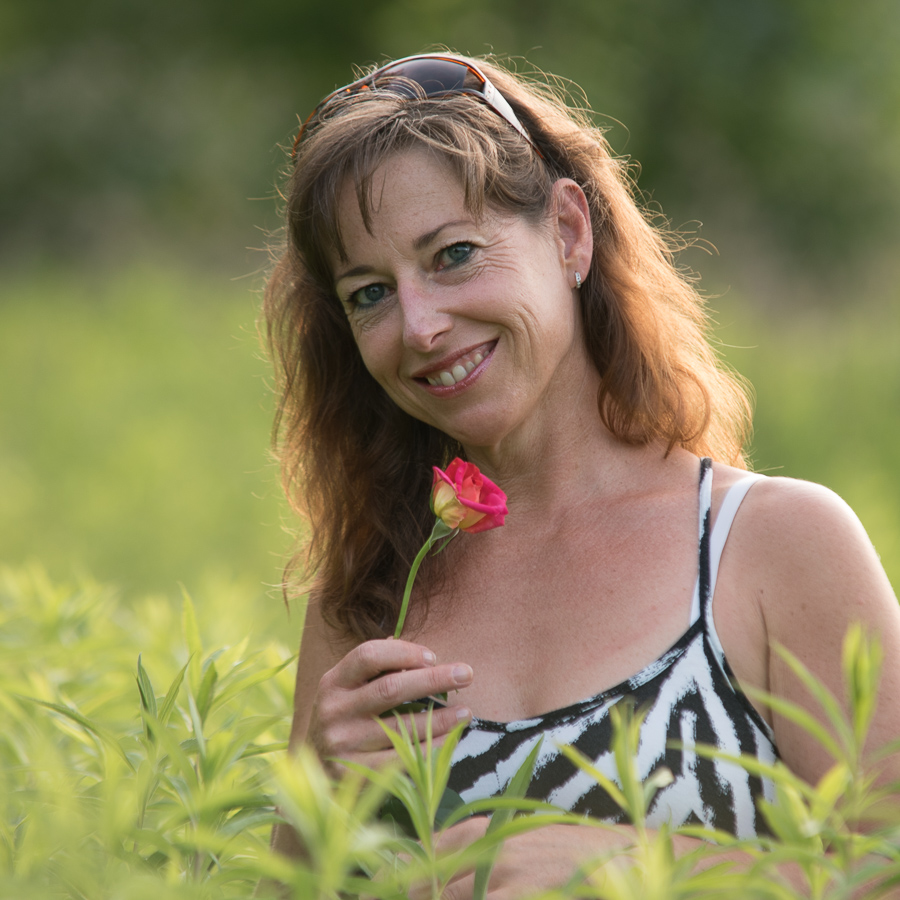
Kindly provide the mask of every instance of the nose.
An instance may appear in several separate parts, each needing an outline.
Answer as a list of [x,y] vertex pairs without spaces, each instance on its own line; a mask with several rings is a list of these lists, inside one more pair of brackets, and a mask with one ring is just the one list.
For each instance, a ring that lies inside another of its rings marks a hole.
[[400,308],[402,312],[404,345],[411,349],[423,352],[431,351],[439,341],[440,337],[452,329],[452,316],[441,307],[437,293],[432,286],[414,280],[398,284],[397,289]]

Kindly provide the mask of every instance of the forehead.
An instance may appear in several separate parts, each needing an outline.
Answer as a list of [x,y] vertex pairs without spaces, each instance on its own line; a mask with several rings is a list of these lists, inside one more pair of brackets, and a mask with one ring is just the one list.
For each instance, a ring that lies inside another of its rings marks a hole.
[[351,257],[355,249],[375,241],[394,240],[427,233],[445,221],[477,218],[467,206],[464,186],[447,161],[425,150],[416,149],[395,154],[380,164],[368,175],[362,178],[345,177],[338,188],[336,212],[342,248],[338,248],[338,256]]

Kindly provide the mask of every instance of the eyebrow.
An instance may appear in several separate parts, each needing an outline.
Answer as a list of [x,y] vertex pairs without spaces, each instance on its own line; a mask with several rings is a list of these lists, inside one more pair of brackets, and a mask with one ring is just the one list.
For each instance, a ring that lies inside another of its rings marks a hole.
[[[470,219],[463,219],[447,222],[442,224],[436,228],[416,238],[413,244],[413,249],[418,252],[424,249],[432,243],[433,243],[443,230],[461,225],[473,224]],[[336,283],[346,278],[350,278],[368,274],[374,271],[373,267],[366,265],[360,265],[339,273],[335,279]]]

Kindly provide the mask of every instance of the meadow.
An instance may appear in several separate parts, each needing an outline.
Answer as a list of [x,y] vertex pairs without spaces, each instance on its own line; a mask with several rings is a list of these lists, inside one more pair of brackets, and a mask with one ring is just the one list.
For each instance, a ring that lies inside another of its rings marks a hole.
[[[0,306],[0,734],[0,898],[248,898],[261,878],[278,879],[295,897],[404,896],[411,878],[425,878],[436,897],[455,864],[435,857],[428,836],[438,810],[446,758],[404,750],[413,781],[396,773],[371,781],[360,776],[334,786],[309,756],[283,765],[302,603],[286,610],[277,587],[296,526],[283,505],[268,445],[272,400],[255,327],[257,285],[167,266],[133,264],[93,275],[73,269],[6,274]],[[728,297],[714,302],[721,353],[756,386],[757,414],[752,459],[757,470],[822,481],[858,510],[895,586],[900,584],[900,417],[900,312],[894,298],[837,309],[777,314]],[[871,877],[900,882],[900,803],[873,794],[857,754],[876,682],[878,654],[858,636],[847,645],[845,668],[855,713],[846,721],[833,711],[837,764],[814,790],[777,770],[781,811],[771,810],[774,839],[745,847],[756,860],[748,873],[717,866],[700,875],[672,856],[668,835],[641,834],[628,860],[555,897],[672,898],[687,896],[800,897],[780,879],[776,866],[787,858],[801,866],[811,897],[848,897]],[[276,805],[305,837],[312,854],[306,863],[287,864],[266,849]],[[628,780],[629,717],[622,715],[620,795],[636,822],[652,788]],[[511,811],[534,809],[511,795],[478,864],[485,870],[497,840],[534,822]],[[404,804],[423,841],[416,845],[377,814],[389,794]],[[886,812],[866,835],[857,826],[876,806]]]
[[[280,614],[280,602],[266,586],[277,584],[297,524],[282,502],[277,469],[268,452],[273,399],[255,323],[261,280],[228,281],[218,273],[191,272],[176,266],[147,263],[91,272],[61,268],[6,274],[0,293],[0,559],[14,565],[36,558],[59,578],[83,572],[131,591],[178,592],[180,583],[193,591],[210,585],[240,586],[257,609]],[[711,300],[719,349],[726,361],[751,381],[756,393],[755,431],[750,456],[755,470],[820,481],[839,493],[855,509],[868,530],[896,589],[900,581],[900,300],[895,296],[806,310],[773,310],[730,295]]]

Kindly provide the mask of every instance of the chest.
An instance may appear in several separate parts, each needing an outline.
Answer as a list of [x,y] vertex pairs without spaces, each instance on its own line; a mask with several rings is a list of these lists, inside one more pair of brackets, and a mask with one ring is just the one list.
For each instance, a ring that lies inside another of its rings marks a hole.
[[441,661],[461,661],[473,666],[474,683],[450,701],[467,705],[476,716],[502,722],[526,718],[572,704],[627,679],[667,651],[688,628],[698,569],[696,513],[674,507],[656,509],[647,517],[633,515],[601,525],[570,521],[531,536],[514,533],[504,542],[500,532],[460,538],[443,590],[431,599],[431,614],[414,639],[432,649]]

